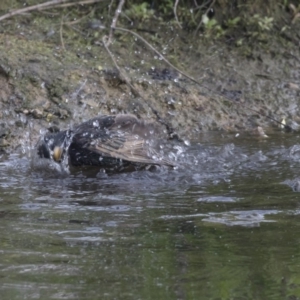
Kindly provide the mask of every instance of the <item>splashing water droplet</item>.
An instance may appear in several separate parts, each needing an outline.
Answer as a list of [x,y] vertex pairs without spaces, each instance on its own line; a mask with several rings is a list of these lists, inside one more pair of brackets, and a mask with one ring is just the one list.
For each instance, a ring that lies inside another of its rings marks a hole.
[[99,122],[97,120],[93,122],[93,126],[95,127],[99,127]]

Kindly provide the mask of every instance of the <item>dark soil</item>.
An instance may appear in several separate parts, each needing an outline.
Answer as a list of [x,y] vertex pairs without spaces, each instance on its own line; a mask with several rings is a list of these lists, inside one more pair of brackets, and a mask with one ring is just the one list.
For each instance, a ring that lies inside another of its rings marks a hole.
[[[0,152],[26,151],[35,144],[39,136],[51,128],[56,127],[64,129],[100,114],[132,113],[138,116],[161,124],[161,129],[166,132],[166,138],[198,139],[201,132],[211,130],[219,130],[235,132],[251,132],[259,126],[268,131],[278,129],[278,124],[269,118],[279,121],[284,117],[289,125],[297,130],[299,122],[300,66],[300,43],[299,28],[300,20],[293,20],[290,12],[283,10],[274,15],[271,28],[264,28],[265,17],[257,17],[258,26],[251,17],[242,24],[250,24],[246,29],[239,25],[231,29],[225,28],[201,29],[197,34],[194,30],[180,29],[175,21],[167,23],[161,20],[154,19],[139,23],[137,32],[156,48],[178,68],[194,78],[198,84],[174,70],[140,40],[128,33],[115,31],[113,43],[109,47],[123,72],[130,80],[134,90],[127,84],[123,75],[119,73],[103,45],[101,38],[109,32],[106,28],[102,29],[100,20],[89,18],[88,12],[82,16],[83,21],[76,23],[65,10],[57,14],[56,10],[49,14],[37,12],[3,20],[0,24]],[[120,18],[120,28],[124,19]]]

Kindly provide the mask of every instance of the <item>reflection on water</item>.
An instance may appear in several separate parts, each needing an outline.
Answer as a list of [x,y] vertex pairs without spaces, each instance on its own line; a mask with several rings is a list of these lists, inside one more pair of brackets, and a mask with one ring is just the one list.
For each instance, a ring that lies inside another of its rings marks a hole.
[[173,144],[170,158],[176,159],[179,166],[175,169],[161,167],[129,173],[107,174],[98,170],[80,169],[67,175],[33,169],[28,158],[12,155],[8,158],[2,157],[0,164],[0,231],[0,287],[1,299],[242,299],[298,299],[300,295],[298,278],[300,274],[299,235],[299,194],[300,140],[296,135],[280,134],[265,140],[258,140],[250,137],[244,139],[216,134],[209,136],[203,136],[200,143],[192,143],[191,147]]

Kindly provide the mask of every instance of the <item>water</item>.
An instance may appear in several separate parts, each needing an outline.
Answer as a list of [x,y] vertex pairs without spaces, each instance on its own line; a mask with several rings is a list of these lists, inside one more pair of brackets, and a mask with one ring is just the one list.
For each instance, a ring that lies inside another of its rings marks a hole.
[[0,167],[1,176],[0,183],[0,289],[1,299],[300,299],[300,221],[299,197],[300,183],[299,171],[300,163],[300,137],[295,134],[277,133],[267,139],[218,134],[202,135],[199,143],[191,142],[192,146],[173,145],[173,152],[178,161],[179,168],[174,170],[163,168],[119,174],[107,174],[93,170],[79,170],[69,175],[48,174],[32,168],[29,159],[17,155],[1,158]]

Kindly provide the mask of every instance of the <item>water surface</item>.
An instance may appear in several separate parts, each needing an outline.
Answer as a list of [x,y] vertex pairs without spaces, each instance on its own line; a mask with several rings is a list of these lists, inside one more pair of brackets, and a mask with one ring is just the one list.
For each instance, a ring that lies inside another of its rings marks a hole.
[[0,175],[0,287],[1,299],[296,299],[300,298],[300,227],[299,223],[300,159],[300,137],[295,134],[277,133],[267,139],[217,134],[203,134],[200,139],[189,146],[174,143],[170,157],[177,160],[178,169],[161,168],[118,174],[108,174],[94,170],[78,170],[68,175],[33,169],[29,157],[14,154],[8,157],[1,156]]

